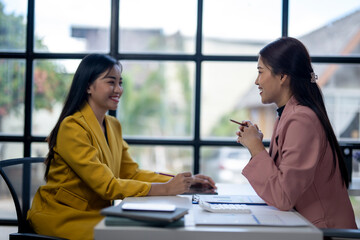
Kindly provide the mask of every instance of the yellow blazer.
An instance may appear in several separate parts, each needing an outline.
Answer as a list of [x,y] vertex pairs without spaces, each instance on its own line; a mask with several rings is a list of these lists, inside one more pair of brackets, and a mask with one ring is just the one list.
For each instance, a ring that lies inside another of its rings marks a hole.
[[128,152],[128,144],[123,140],[120,122],[112,116],[106,116],[105,120],[108,143],[90,106],[86,103],[81,110],[63,120],[60,126],[54,151],[57,153],[52,161],[46,185],[40,187],[35,195],[31,208],[28,213],[28,220],[37,233],[73,239],[93,239],[94,226],[103,218],[98,212],[103,208],[111,205],[112,200],[133,196],[146,196],[150,190],[151,182],[167,182],[170,178],[153,172],[139,169],[138,164],[134,162]]

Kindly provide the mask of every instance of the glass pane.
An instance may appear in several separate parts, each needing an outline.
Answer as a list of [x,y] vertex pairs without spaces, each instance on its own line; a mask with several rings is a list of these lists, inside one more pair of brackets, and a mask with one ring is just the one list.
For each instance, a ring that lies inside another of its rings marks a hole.
[[319,0],[315,1],[311,0],[291,0],[289,3],[289,35],[300,39],[308,48],[311,55],[358,55],[360,50],[359,46],[360,26],[360,1],[356,0],[338,1],[340,0]]
[[336,135],[341,140],[360,140],[359,131],[360,133],[360,122],[359,118],[360,110],[360,83],[359,79],[360,69],[360,64],[313,64],[314,71],[319,76],[318,83],[322,89],[328,114]]
[[187,62],[176,62],[164,61],[160,62],[154,61],[123,61],[123,81],[124,91],[120,101],[117,113],[119,119],[122,124],[123,134],[127,136],[177,137],[191,137],[192,132],[194,97],[194,64]]
[[138,163],[140,168],[146,170],[150,170],[173,174],[188,171],[192,172],[193,168],[193,149],[190,147],[182,147],[162,146],[158,145],[154,146],[147,146],[131,145],[129,151],[134,161]]
[[350,196],[350,201],[351,201],[355,216],[355,219],[357,226],[360,226],[360,197],[358,196]]
[[4,142],[0,142],[0,160],[2,160],[14,158],[18,158],[23,157],[23,145],[22,143]]
[[120,41],[119,46],[121,52],[133,52],[166,53],[195,53],[195,40],[197,17],[197,1],[191,0],[179,0],[175,1],[161,0],[120,0],[120,18],[119,22],[120,30]]
[[[12,198],[4,181],[1,177],[0,179],[0,215],[2,219],[16,219],[16,212]],[[22,207],[22,187],[23,165],[13,165],[15,166],[10,166],[3,168],[6,174],[12,183],[19,198]],[[44,176],[45,170],[45,165],[42,163],[32,163],[31,166],[31,177],[30,184],[31,182],[30,190],[31,200],[32,200],[39,186],[45,184]]]
[[353,158],[352,165],[352,179],[359,179],[360,177],[360,149],[353,149],[352,154],[352,160]]
[[25,77],[25,61],[16,59],[0,59],[0,91],[1,95],[0,100],[0,134],[13,134],[22,135],[24,130],[24,99]]
[[26,34],[27,18],[27,0],[2,0],[0,3],[0,27],[1,31],[0,44],[0,51],[25,51]]
[[[0,213],[1,219],[17,219],[15,206],[10,192],[3,178],[0,175]],[[20,201],[20,205],[22,206],[21,197],[22,188],[21,187],[23,167],[22,165],[18,166],[11,166],[4,168],[4,171],[12,183],[18,196]]]
[[41,52],[109,52],[109,41],[110,9],[110,5],[111,1],[89,0],[79,0],[75,1],[71,0],[54,1],[42,0],[35,0],[35,33],[36,37],[35,46],[35,50]]
[[34,107],[32,118],[32,135],[42,135],[47,136],[55,125],[63,106],[65,99],[70,87],[73,76],[81,60],[36,60],[34,63],[34,77],[33,75],[34,83],[34,103],[33,107]]
[[244,148],[239,145],[239,147],[201,147],[200,171],[201,173],[212,177],[216,183],[242,183],[247,182],[247,179],[242,175],[242,171],[249,161],[251,156],[248,150]]
[[32,143],[31,146],[31,157],[46,157],[46,156],[48,153],[48,145],[45,141],[44,143]]
[[[360,149],[353,149],[352,152],[352,183],[354,184],[353,186],[355,189],[357,185],[358,187],[358,183],[360,178]],[[354,211],[355,215],[355,219],[358,226],[360,226],[360,196],[350,196],[350,198]]]
[[257,54],[261,48],[271,41],[281,36],[281,12],[282,7],[281,0],[275,0],[271,1],[265,0],[259,0],[255,1],[251,0],[240,1],[236,0],[225,0],[221,1],[215,0],[204,0],[203,27],[203,54],[224,54],[228,55],[251,54]]
[[33,163],[31,169],[31,190],[30,188],[31,201],[32,203],[33,198],[39,187],[39,186],[47,184],[44,178],[45,171],[46,169],[46,165],[42,163]]
[[238,121],[247,120],[257,123],[264,135],[264,139],[270,139],[272,132],[276,116],[275,105],[262,105],[257,86],[254,84],[257,76],[257,62],[203,62],[202,69],[201,115],[201,138],[230,138],[236,140],[235,132],[239,129],[237,125],[229,121],[230,118]]

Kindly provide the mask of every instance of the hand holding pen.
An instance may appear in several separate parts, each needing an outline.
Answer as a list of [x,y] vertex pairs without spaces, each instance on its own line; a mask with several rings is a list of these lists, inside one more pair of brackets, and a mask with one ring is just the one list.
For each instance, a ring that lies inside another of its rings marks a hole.
[[263,143],[262,144],[263,135],[261,131],[256,124],[253,124],[249,121],[244,121],[241,123],[234,120],[230,120],[240,125],[239,127],[239,131],[236,132],[237,137],[238,135],[237,142],[242,144],[243,146],[247,147],[253,157],[254,156],[261,151],[265,149]]
[[176,175],[171,179],[167,182],[168,191],[169,195],[175,195],[183,193],[189,191],[189,189],[193,182],[193,177],[191,172],[184,172]]
[[[243,131],[244,133],[244,127],[249,127],[247,126],[252,125],[250,121],[247,121],[239,122],[232,119],[229,120],[231,121],[239,125],[240,125],[239,128],[240,131],[236,132],[236,135],[240,136]],[[239,144],[239,141],[238,142]]]
[[193,181],[193,177],[191,173],[192,172],[184,172],[176,175],[172,175],[163,173],[158,173],[158,174],[172,177],[169,181],[165,182],[155,182],[151,183],[151,187],[149,193],[148,191],[148,196],[157,196],[176,195],[181,194],[189,190],[190,187]]
[[242,123],[232,119],[229,120],[241,126],[247,126],[246,122],[244,123]]

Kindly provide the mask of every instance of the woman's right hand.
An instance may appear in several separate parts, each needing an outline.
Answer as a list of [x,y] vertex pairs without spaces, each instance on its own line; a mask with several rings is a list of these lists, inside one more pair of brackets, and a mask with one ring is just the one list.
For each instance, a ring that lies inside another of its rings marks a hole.
[[167,186],[166,186],[168,194],[166,195],[174,195],[181,194],[187,191],[189,191],[190,186],[192,185],[193,181],[192,173],[190,172],[185,172],[177,174],[174,178],[173,178],[166,183]]
[[153,183],[151,184],[151,188],[148,194],[148,196],[153,196],[176,195],[181,194],[189,190],[189,189],[193,182],[193,177],[191,172],[184,172],[178,174],[167,182],[165,183]]

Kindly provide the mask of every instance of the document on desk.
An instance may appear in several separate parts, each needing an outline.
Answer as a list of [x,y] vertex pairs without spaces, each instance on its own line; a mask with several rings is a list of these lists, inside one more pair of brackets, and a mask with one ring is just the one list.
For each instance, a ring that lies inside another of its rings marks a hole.
[[216,213],[208,212],[202,209],[195,204],[193,208],[194,213],[194,217],[195,225],[246,225],[269,226],[280,226],[284,227],[307,226],[310,224],[300,216],[294,211],[280,211],[273,207],[256,205],[248,206],[251,210],[252,214],[232,213]]
[[203,201],[211,203],[221,203],[238,204],[257,205],[266,205],[265,201],[258,196],[254,195],[197,195],[197,197]]

